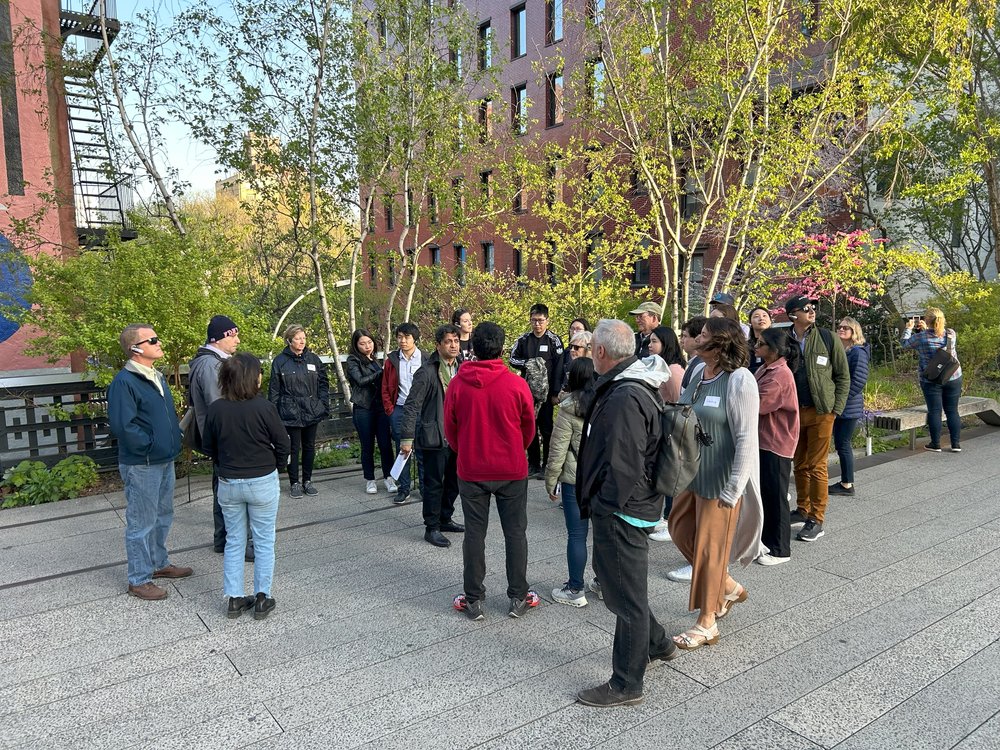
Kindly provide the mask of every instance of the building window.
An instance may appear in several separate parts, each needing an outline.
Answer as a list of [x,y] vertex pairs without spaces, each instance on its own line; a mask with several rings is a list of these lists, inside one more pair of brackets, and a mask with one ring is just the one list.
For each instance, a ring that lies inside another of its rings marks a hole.
[[414,196],[412,189],[407,189],[406,196],[407,226],[415,226],[417,219],[415,207]]
[[369,265],[370,285],[374,287],[377,283],[377,266],[376,257],[375,253],[370,253],[369,258]]
[[[704,256],[701,252],[690,256],[690,275],[688,279],[689,311],[695,311],[703,308],[705,301],[704,264]],[[687,266],[687,258],[680,256],[679,278],[683,281]]]
[[466,282],[466,250],[464,246],[460,245],[455,245],[455,261],[456,281],[461,286],[465,286]]
[[384,197],[384,207],[385,225],[387,231],[392,231],[394,227],[394,221],[393,200],[391,196],[388,195]]
[[383,17],[379,16],[377,20],[378,34],[379,41],[382,48],[387,47],[388,29],[387,19]]
[[588,0],[587,4],[588,14],[591,21],[596,25],[602,25],[605,8],[605,0]]
[[479,104],[479,115],[480,137],[481,143],[485,143],[490,139],[492,128],[492,117],[493,107],[492,100],[488,98],[483,98]]
[[429,222],[432,224],[437,224],[439,220],[438,207],[436,195],[433,191],[429,191],[428,196],[428,212]]
[[603,245],[603,232],[597,231],[591,233],[587,239],[587,248],[586,252],[587,262],[587,266],[591,273],[592,278],[594,282],[600,282],[603,277],[603,261],[601,252]]
[[590,84],[589,89],[590,98],[592,105],[595,110],[603,108],[605,101],[605,93],[604,89],[605,77],[605,64],[603,59],[598,58],[590,62],[589,80]]
[[449,62],[453,65],[456,78],[461,78],[462,74],[462,50],[460,46],[449,50]]
[[515,135],[524,135],[527,131],[527,106],[526,82],[511,88],[511,123],[512,129]]
[[562,124],[564,119],[563,100],[563,75],[561,71],[547,75],[546,100],[546,125],[550,127]]
[[512,208],[515,213],[521,213],[525,211],[524,190],[524,180],[522,176],[518,175],[515,179],[515,192],[512,203]]
[[481,242],[482,250],[483,270],[488,273],[493,273],[495,269],[495,261],[494,246],[492,242]]
[[680,197],[682,218],[689,219],[698,215],[702,208],[701,191],[697,180],[687,174],[684,178],[684,189]]
[[487,170],[480,173],[480,178],[481,192],[483,197],[488,199],[488,198],[492,197],[492,170]]
[[461,214],[464,208],[464,177],[454,177],[452,181],[453,211],[457,215]]
[[631,172],[631,189],[633,196],[639,197],[642,196],[647,196],[649,192],[648,186],[642,178],[640,171],[636,169]]
[[478,65],[480,70],[486,70],[492,66],[492,30],[491,23],[488,21],[479,26],[478,33]]
[[553,44],[563,39],[563,0],[547,0],[546,5],[546,44]]
[[805,37],[810,38],[815,34],[818,24],[819,14],[820,10],[819,5],[819,0],[800,0],[802,18],[801,21],[801,29],[802,33]]
[[526,6],[522,4],[510,10],[511,28],[511,59],[516,59],[527,54]]
[[549,153],[547,160],[546,179],[547,177],[546,204],[550,209],[558,202],[563,201],[563,189],[562,158],[561,154],[557,153]]
[[524,275],[523,258],[523,253],[521,249],[514,249],[514,275],[519,277]]
[[649,238],[644,238],[641,242],[641,257],[635,261],[631,284],[634,287],[644,287],[649,285],[650,281],[650,269],[649,250],[650,242]]

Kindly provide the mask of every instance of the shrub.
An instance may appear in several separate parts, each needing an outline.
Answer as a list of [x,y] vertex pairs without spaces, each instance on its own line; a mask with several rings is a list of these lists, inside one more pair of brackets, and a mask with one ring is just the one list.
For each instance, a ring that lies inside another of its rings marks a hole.
[[97,483],[97,470],[95,462],[88,457],[75,455],[63,459],[51,470],[43,463],[39,461],[24,460],[4,473],[0,486],[6,495],[0,508],[6,508],[47,503],[76,496]]

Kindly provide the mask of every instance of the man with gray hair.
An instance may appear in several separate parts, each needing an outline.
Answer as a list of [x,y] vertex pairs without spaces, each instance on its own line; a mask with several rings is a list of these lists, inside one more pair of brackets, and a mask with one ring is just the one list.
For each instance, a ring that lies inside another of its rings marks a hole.
[[654,468],[661,431],[659,386],[671,376],[663,358],[653,357],[642,360],[635,357],[635,340],[629,326],[621,320],[601,320],[593,333],[592,354],[597,379],[594,400],[586,416],[578,454],[576,488],[582,516],[591,518],[593,529],[593,567],[602,587],[604,603],[617,618],[613,649],[613,675],[607,683],[578,693],[578,701],[588,706],[605,707],[641,704],[644,675],[649,662],[673,659],[677,649],[649,609],[647,590],[648,535],[660,520],[664,499],[653,487]]
[[125,328],[120,335],[120,344],[128,360],[110,384],[107,394],[110,428],[118,443],[118,461],[126,498],[126,526],[125,537],[129,595],[145,600],[161,600],[167,598],[168,592],[153,583],[154,578],[176,579],[192,575],[193,569],[169,564],[165,541],[172,523],[175,478],[174,461],[180,450],[180,429],[172,396],[165,378],[153,366],[164,355],[159,337],[149,324],[133,324]]

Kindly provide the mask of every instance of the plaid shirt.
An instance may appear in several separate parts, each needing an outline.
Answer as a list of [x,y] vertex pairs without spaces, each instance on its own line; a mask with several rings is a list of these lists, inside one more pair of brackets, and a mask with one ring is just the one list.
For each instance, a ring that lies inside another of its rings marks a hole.
[[[934,354],[948,341],[948,351],[958,361],[956,346],[956,335],[953,329],[947,328],[945,332],[945,337],[934,336],[932,332],[928,330],[914,332],[912,329],[904,329],[901,343],[903,348],[916,349],[918,356],[920,381],[924,383],[923,373]],[[962,370],[960,365],[948,382],[950,382],[962,377]]]

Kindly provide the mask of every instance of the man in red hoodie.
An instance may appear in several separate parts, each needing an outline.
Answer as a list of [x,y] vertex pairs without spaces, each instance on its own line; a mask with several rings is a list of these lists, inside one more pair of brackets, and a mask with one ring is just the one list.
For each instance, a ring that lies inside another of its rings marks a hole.
[[529,590],[526,575],[527,560],[526,515],[528,466],[525,450],[535,435],[535,421],[532,395],[526,382],[511,372],[500,358],[505,340],[504,330],[494,322],[479,323],[472,334],[472,348],[477,360],[464,363],[450,383],[444,401],[444,431],[447,442],[457,453],[457,472],[465,524],[463,548],[464,574],[464,594],[457,596],[453,605],[473,621],[484,620],[485,538],[488,524],[490,497],[494,495],[505,540],[509,606],[508,615],[517,619],[539,603],[538,594]]

